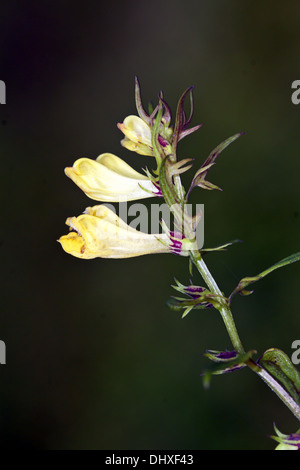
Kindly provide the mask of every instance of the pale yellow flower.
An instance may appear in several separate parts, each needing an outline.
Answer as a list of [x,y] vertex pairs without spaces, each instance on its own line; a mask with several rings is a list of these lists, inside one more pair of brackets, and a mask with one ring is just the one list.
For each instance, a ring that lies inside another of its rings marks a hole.
[[72,230],[68,235],[64,235],[58,240],[66,252],[78,258],[88,259],[100,257],[103,258],[126,258],[158,253],[170,253],[169,244],[170,240],[167,234],[149,234],[138,231],[128,225],[111,210],[103,205],[86,208],[86,212],[78,217],[72,217],[67,219],[66,223]]
[[103,153],[95,160],[85,158],[81,158],[75,161],[74,165],[65,169],[66,175],[72,179],[76,185],[84,191],[86,195],[95,200],[105,202],[116,202],[129,201],[151,197],[155,195],[157,189],[146,175],[141,174],[136,171],[120,158],[110,153]]
[[124,133],[125,137],[120,143],[127,149],[143,155],[154,156],[152,147],[151,134],[151,130],[147,123],[139,117],[134,115],[130,115],[125,118],[123,123],[118,123],[118,128]]
[[141,155],[152,156],[154,156],[152,148],[144,144],[135,142],[126,137],[125,138],[121,140],[121,145],[128,150],[133,151]]

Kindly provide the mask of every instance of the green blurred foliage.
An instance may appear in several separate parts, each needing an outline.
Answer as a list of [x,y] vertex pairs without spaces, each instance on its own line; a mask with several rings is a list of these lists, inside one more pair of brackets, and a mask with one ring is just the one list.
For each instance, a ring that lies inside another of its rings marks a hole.
[[[222,290],[228,295],[243,276],[254,275],[299,249],[300,209],[299,108],[291,103],[291,83],[300,77],[300,6],[289,0],[270,7],[270,2],[181,0],[113,2],[15,1],[1,7],[0,31],[0,77],[7,85],[7,105],[0,105],[0,127],[2,155],[1,266],[2,303],[0,337],[7,345],[7,365],[1,367],[0,407],[2,448],[46,449],[273,449],[275,444],[266,437],[273,433],[273,420],[284,433],[296,432],[297,422],[268,388],[248,370],[214,378],[209,392],[203,389],[201,373],[206,362],[202,355],[207,348],[221,350],[231,346],[217,311],[194,311],[184,320],[166,307],[174,276],[184,283],[189,279],[187,259],[166,255],[123,260],[79,260],[66,255],[56,241],[67,229],[64,224],[66,217],[79,214],[92,203],[62,172],[80,156],[94,158],[102,152],[115,152],[138,170],[151,163],[148,158],[133,154],[120,147],[121,136],[116,124],[134,112],[134,75],[139,75],[144,103],[155,99],[160,90],[174,111],[180,94],[190,85],[194,85],[195,112],[193,124],[204,123],[203,128],[179,144],[180,157],[193,157],[195,172],[213,148],[230,135],[243,131],[247,133],[223,152],[208,177],[224,191],[193,190],[192,201],[205,204],[205,245],[209,248],[239,237],[244,243],[232,246],[226,253],[208,254],[206,260]],[[261,353],[269,347],[278,347],[290,355],[292,341],[299,339],[300,267],[296,264],[278,271],[256,285],[253,296],[233,300],[233,310],[244,347]],[[186,183],[194,176],[192,170],[183,177]],[[195,272],[194,283],[202,283]]]

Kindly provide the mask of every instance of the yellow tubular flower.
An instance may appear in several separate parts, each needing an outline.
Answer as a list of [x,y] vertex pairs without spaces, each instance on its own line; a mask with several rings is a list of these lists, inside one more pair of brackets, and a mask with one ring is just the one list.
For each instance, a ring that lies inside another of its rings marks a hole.
[[121,141],[121,145],[128,150],[133,151],[141,155],[152,156],[154,155],[153,152],[152,148],[147,146],[147,145],[141,143],[137,143],[133,141],[126,137],[122,140]]
[[124,133],[125,137],[121,142],[122,145],[129,150],[131,150],[143,155],[154,156],[152,147],[151,138],[151,130],[149,126],[138,116],[130,115],[125,118],[123,123],[118,123],[118,128]]
[[112,211],[103,205],[86,208],[86,212],[78,217],[68,218],[66,222],[73,230],[68,235],[64,235],[58,240],[66,252],[76,257],[84,259],[90,259],[99,257],[104,258],[126,258],[158,253],[169,253],[169,238],[167,234],[148,234],[140,232],[129,226]]
[[146,198],[154,196],[151,192],[157,193],[157,189],[147,176],[141,174],[136,171],[120,158],[110,153],[103,153],[95,161],[87,158],[81,158],[75,161],[74,165],[65,169],[66,175],[72,179],[75,184],[84,191],[86,195],[95,200],[105,202],[118,202],[129,201]]

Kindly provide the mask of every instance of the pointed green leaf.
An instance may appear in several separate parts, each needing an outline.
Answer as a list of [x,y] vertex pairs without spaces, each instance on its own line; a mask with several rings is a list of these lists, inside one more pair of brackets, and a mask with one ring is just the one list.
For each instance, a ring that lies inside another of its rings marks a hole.
[[200,252],[202,255],[208,253],[208,252],[217,251],[224,251],[230,246],[235,243],[241,243],[241,240],[237,239],[235,240],[233,240],[227,243],[213,248],[209,248],[201,249]]
[[242,279],[229,297],[229,302],[236,293],[240,293],[243,295],[250,295],[253,291],[244,290],[247,286],[253,283],[258,281],[266,276],[273,271],[280,268],[293,263],[300,260],[300,252],[298,252],[280,261],[256,276],[252,277],[246,277]]
[[186,308],[183,314],[182,315],[181,319],[182,317],[182,319],[187,316],[189,312],[193,309],[193,306],[189,306],[191,307]]

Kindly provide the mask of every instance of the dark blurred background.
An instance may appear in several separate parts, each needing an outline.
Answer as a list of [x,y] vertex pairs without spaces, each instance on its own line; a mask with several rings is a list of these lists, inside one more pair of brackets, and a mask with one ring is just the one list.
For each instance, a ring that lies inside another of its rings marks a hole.
[[[145,105],[162,90],[173,111],[183,90],[194,84],[195,111],[193,124],[204,123],[203,128],[180,144],[180,157],[195,157],[198,168],[212,149],[224,139],[242,130],[247,133],[223,152],[208,179],[223,188],[223,192],[194,190],[193,201],[205,204],[205,246],[211,247],[239,237],[244,243],[232,246],[227,252],[207,255],[206,261],[223,291],[228,295],[242,277],[255,274],[299,249],[300,209],[300,107],[291,103],[291,83],[300,77],[300,5],[293,1],[279,2],[172,0],[94,2],[48,1],[10,1],[0,6],[0,77],[7,85],[7,105],[0,105],[1,179],[1,306],[0,339],[6,342],[7,364],[0,369],[0,396],[1,448],[14,449],[273,449],[276,444],[267,437],[273,433],[273,421],[283,433],[296,432],[298,422],[270,390],[248,369],[213,379],[210,390],[203,389],[201,374],[207,363],[202,354],[207,348],[221,350],[232,347],[217,311],[195,311],[183,320],[166,306],[174,276],[184,283],[189,279],[187,259],[168,254],[120,260],[80,260],[65,254],[56,240],[67,232],[66,217],[80,214],[92,202],[65,176],[63,170],[81,156],[96,158],[100,153],[113,152],[139,170],[149,164],[149,158],[129,152],[120,146],[121,134],[115,125],[134,112],[134,75],[139,75]],[[255,286],[255,293],[248,298],[236,297],[232,306],[240,335],[246,349],[256,349],[260,355],[268,347],[278,347],[292,355],[291,343],[299,338],[300,265],[295,264],[275,272]],[[201,285],[201,278],[194,273],[194,282]]]

